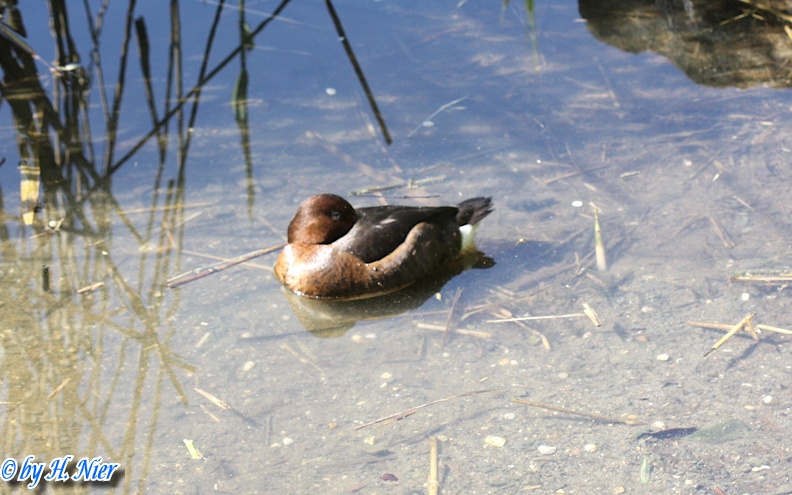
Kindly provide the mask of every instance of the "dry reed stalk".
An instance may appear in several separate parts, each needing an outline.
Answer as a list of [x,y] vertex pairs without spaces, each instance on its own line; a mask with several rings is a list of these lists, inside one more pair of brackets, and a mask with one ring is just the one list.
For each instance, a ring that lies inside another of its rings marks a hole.
[[756,314],[756,312],[752,312],[747,315],[739,322],[731,327],[728,332],[705,353],[704,358],[706,358],[710,355],[716,350],[724,343],[734,335],[748,323]]
[[596,264],[598,271],[603,272],[607,271],[607,258],[604,244],[602,236],[598,214],[598,208],[592,203],[591,205],[593,209],[594,219],[595,247],[595,252]]
[[439,490],[438,467],[438,446],[436,437],[432,436],[429,440],[430,446],[430,467],[428,481],[428,495],[437,495]]

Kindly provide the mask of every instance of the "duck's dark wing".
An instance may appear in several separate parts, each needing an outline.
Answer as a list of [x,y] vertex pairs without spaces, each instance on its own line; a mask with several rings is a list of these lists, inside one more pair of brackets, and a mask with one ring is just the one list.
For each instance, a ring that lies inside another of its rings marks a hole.
[[369,263],[382,259],[403,243],[411,229],[418,224],[424,222],[438,223],[442,225],[456,222],[455,218],[458,212],[458,208],[449,206],[445,207],[382,206],[357,209],[358,219],[354,226],[345,236],[333,243],[339,249],[349,252],[365,262]]

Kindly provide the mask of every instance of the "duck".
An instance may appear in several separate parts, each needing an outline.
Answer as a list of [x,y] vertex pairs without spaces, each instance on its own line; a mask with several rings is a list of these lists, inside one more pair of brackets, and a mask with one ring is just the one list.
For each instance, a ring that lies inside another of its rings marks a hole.
[[308,197],[300,205],[288,227],[287,244],[280,253],[274,268],[275,275],[286,288],[299,295],[317,299],[338,300],[353,300],[374,297],[397,291],[429,276],[473,247],[474,235],[480,221],[493,211],[491,197],[477,197],[465,200],[455,206],[424,207],[395,205],[355,208],[341,196],[326,193]]

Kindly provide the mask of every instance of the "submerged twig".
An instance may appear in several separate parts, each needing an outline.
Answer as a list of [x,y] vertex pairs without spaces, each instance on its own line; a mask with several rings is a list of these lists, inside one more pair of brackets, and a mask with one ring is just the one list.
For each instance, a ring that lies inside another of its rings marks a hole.
[[456,399],[489,392],[493,391],[495,389],[488,389],[482,390],[468,392],[436,400],[396,413],[383,417],[355,427],[354,430],[358,430],[377,424],[394,419],[402,419],[402,418],[412,414],[421,409],[440,403]]
[[547,186],[555,182],[568,179],[569,178],[613,167],[613,165],[607,164],[609,165],[604,165],[592,167],[588,169],[571,171],[572,172],[567,172],[549,179],[543,179],[536,177],[533,178],[543,186]]
[[601,322],[598,315],[591,306],[587,303],[583,303],[584,312],[589,318],[596,327],[601,327]]
[[449,309],[442,340],[442,348],[445,348],[445,344],[446,345],[451,333],[453,333],[452,326],[451,326],[453,317],[460,297],[463,289],[462,287],[458,287],[454,295],[451,305]]
[[710,215],[706,215],[709,221],[716,233],[723,243],[724,247],[729,248],[733,248],[737,245],[730,237],[725,230],[715,218]]
[[739,322],[731,327],[728,332],[705,353],[704,358],[706,358],[710,355],[716,350],[724,343],[734,335],[741,329],[747,325],[750,321],[756,314],[756,312],[752,312],[748,314]]
[[212,394],[204,390],[194,386],[194,390],[205,398],[211,402],[216,406],[221,409],[227,410],[231,408],[226,402]]
[[743,272],[736,274],[732,277],[732,281],[749,282],[776,283],[787,283],[792,282],[792,271],[788,270],[771,270],[755,270]]
[[607,258],[601,231],[598,214],[599,210],[592,202],[591,206],[593,210],[594,220],[595,250],[596,264],[598,271],[603,272],[607,271]]
[[314,361],[311,357],[300,353],[295,350],[287,343],[282,343],[280,346],[282,349],[288,352],[294,357],[298,359],[301,363],[310,365],[311,366],[320,372],[324,373],[324,370],[317,364]]
[[555,315],[541,316],[532,316],[518,317],[499,319],[490,320],[486,320],[487,323],[516,322],[521,321],[553,319],[575,318],[580,317],[584,317],[589,316],[585,313],[574,313],[572,314]]
[[761,324],[754,325],[753,319],[757,313],[753,312],[744,317],[741,321],[734,325],[695,321],[688,321],[687,323],[692,326],[722,330],[727,330],[727,332],[703,357],[707,357],[730,338],[744,328],[757,341],[759,340],[758,331],[768,331],[788,335],[792,335],[792,330]]
[[[460,335],[465,335],[483,339],[488,339],[492,338],[492,333],[471,330],[465,329],[455,329],[454,332]],[[417,328],[421,329],[444,332],[446,331],[446,327],[442,325],[437,325],[422,323],[417,323]]]
[[407,134],[408,138],[413,136],[420,128],[425,126],[425,123],[430,122],[435,117],[447,109],[466,99],[467,95],[459,98],[445,104],[440,107],[433,113],[423,121],[414,129]]
[[627,419],[627,420],[616,418],[590,413],[578,411],[558,406],[549,405],[521,399],[513,398],[512,402],[541,408],[590,418],[595,420],[628,425],[641,425],[646,423],[639,421]]
[[238,264],[243,263],[252,259],[282,248],[285,244],[280,244],[248,253],[232,259],[223,261],[219,263],[185,272],[170,279],[166,282],[166,286],[170,288],[174,288],[229,268]]
[[[729,330],[733,328],[734,325],[717,323],[693,321],[688,321],[687,323],[692,326],[703,328],[717,329],[722,330]],[[788,335],[792,335],[792,330],[789,330],[777,327],[761,324],[753,325],[756,330],[768,331]]]
[[351,196],[361,196],[376,192],[379,192],[393,189],[404,188],[410,189],[419,187],[423,185],[445,180],[446,176],[444,175],[440,175],[442,176],[430,177],[422,179],[410,179],[407,181],[388,185],[374,186],[361,189],[349,192]]
[[774,7],[770,4],[755,0],[739,0],[742,2],[758,10],[767,12],[787,22],[792,23],[792,16],[785,12]]
[[788,335],[792,335],[792,330],[785,329],[766,325],[760,324],[759,324],[755,327],[760,330],[769,331],[782,334]]

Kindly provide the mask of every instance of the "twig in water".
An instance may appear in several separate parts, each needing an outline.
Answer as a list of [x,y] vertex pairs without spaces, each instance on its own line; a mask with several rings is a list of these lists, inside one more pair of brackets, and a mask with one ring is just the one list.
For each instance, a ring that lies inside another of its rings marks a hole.
[[[412,189],[424,185],[445,180],[447,176],[441,175],[442,176],[431,177],[420,179],[415,179],[411,178],[406,182],[401,182],[393,184],[368,187],[350,192],[350,195],[355,196],[363,196],[372,193],[401,188]],[[428,197],[436,197],[434,196],[425,196]],[[417,196],[410,196],[411,198]]]
[[226,403],[214,395],[202,389],[196,387],[193,389],[216,406],[221,409],[227,410],[232,408]]
[[455,293],[450,309],[449,309],[442,341],[442,348],[444,348],[452,332],[451,327],[452,320],[462,291],[462,287],[458,287]]
[[589,304],[583,302],[584,312],[589,318],[596,327],[601,327],[601,322],[596,312],[591,308]]
[[792,331],[790,330],[785,329],[766,325],[760,324],[756,325],[756,329],[767,331],[789,335],[792,335]]
[[409,133],[407,135],[408,138],[413,136],[422,127],[424,127],[427,122],[431,122],[432,119],[442,112],[467,98],[467,95],[457,99],[443,105],[439,108],[422,122],[414,129]]
[[723,243],[724,247],[729,248],[734,248],[736,245],[725,230],[713,216],[707,215],[709,221],[716,233]]
[[730,328],[728,332],[705,353],[704,358],[706,358],[710,355],[716,350],[724,343],[734,335],[741,329],[747,325],[750,321],[756,314],[756,312],[752,312],[747,315],[739,322]]
[[757,330],[762,331],[768,331],[788,335],[792,335],[792,330],[790,330],[762,324],[758,324],[754,325],[753,319],[757,313],[753,312],[745,316],[740,322],[735,325],[695,321],[687,321],[689,325],[703,328],[707,328],[723,330],[727,330],[726,334],[705,354],[705,358],[707,357],[730,338],[744,328],[750,333],[755,340],[759,340]]
[[436,437],[432,436],[429,441],[430,443],[430,468],[428,482],[428,495],[437,495],[439,487],[438,470],[438,446]]
[[174,288],[218,272],[260,256],[282,248],[285,244],[280,244],[248,253],[235,258],[211,265],[186,272],[171,278],[166,282],[166,286],[170,288]]
[[749,282],[777,283],[787,283],[792,282],[792,273],[788,270],[756,270],[754,271],[748,271],[736,274],[732,278],[733,281]]
[[626,420],[604,416],[596,414],[582,412],[569,409],[563,407],[543,404],[516,398],[512,398],[512,402],[528,405],[555,411],[581,416],[601,421],[630,425],[641,425],[646,423],[634,420]]
[[607,271],[607,259],[604,245],[602,237],[598,215],[598,208],[592,203],[591,205],[593,209],[594,219],[595,244],[596,264],[598,271],[603,272]]
[[575,313],[573,314],[554,315],[544,316],[530,316],[509,318],[489,320],[485,322],[492,323],[524,321],[534,320],[553,319],[584,317],[589,316],[585,313]]
[[383,417],[355,427],[354,430],[358,430],[393,419],[400,419],[406,416],[414,413],[418,410],[440,403],[463,397],[490,392],[495,389],[487,389],[483,390],[473,391],[448,397],[429,402],[400,412]]
[[[455,329],[454,332],[460,335],[465,335],[483,339],[488,339],[492,338],[492,333],[463,329]],[[416,328],[423,329],[444,332],[446,331],[446,327],[441,325],[437,325],[421,323],[417,323]]]

